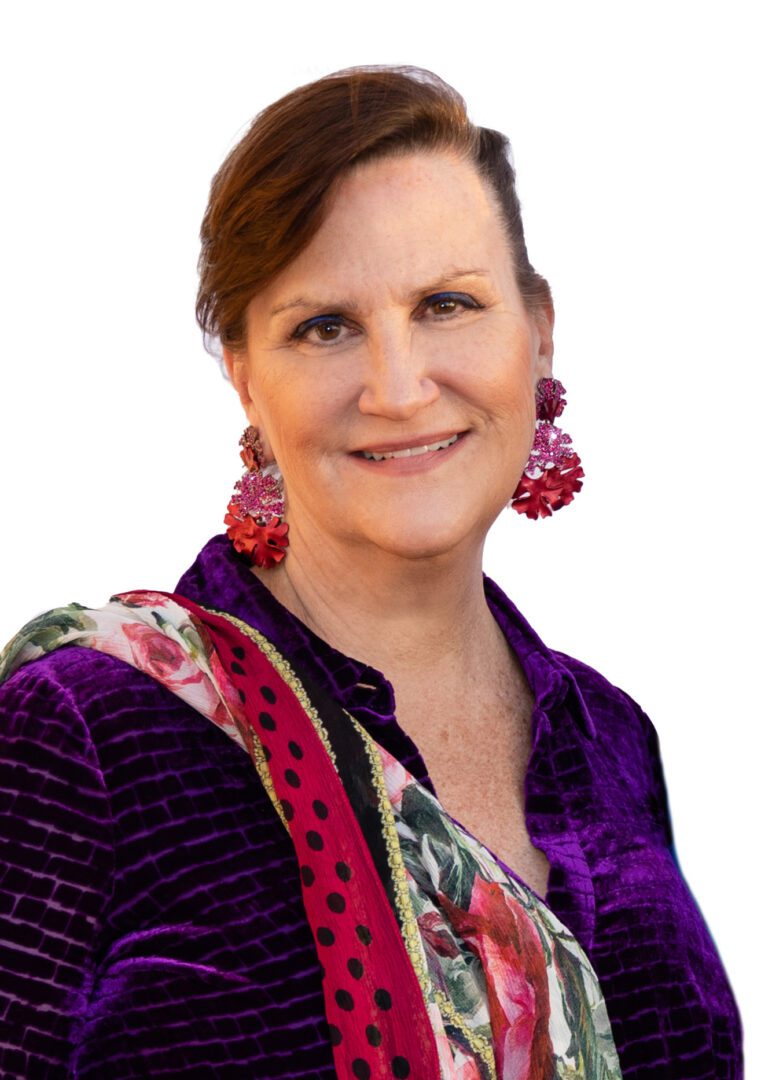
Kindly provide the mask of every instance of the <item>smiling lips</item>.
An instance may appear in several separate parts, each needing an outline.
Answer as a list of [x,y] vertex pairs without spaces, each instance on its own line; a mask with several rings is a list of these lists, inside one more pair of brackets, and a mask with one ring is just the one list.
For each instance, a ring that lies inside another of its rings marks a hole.
[[458,441],[460,434],[456,433],[444,439],[431,443],[402,448],[391,451],[386,450],[380,451],[373,451],[365,450],[359,452],[368,460],[378,461],[399,458],[415,457],[423,455],[431,451],[438,451],[446,448]]

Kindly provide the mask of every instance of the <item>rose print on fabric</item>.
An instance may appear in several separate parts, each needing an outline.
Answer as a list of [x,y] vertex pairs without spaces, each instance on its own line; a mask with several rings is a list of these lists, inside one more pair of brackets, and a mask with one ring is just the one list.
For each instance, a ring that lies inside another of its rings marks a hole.
[[129,640],[133,664],[171,689],[195,682],[199,682],[205,677],[199,668],[191,669],[189,657],[181,646],[155,629],[141,624],[123,624],[122,631]]
[[486,847],[449,817],[437,799],[380,746],[383,773],[393,810],[413,906],[436,1001],[440,1004],[454,1069],[447,1076],[486,1077],[513,1080],[622,1080],[608,1016],[598,980],[582,947],[539,897],[518,879],[506,873]]
[[550,1011],[549,987],[542,944],[533,922],[519,905],[508,905],[506,894],[495,884],[476,876],[469,912],[459,908],[440,893],[438,898],[454,929],[480,960],[485,981],[496,1064],[500,1076],[512,1080],[540,1080],[552,1072],[553,1054],[548,1030]]

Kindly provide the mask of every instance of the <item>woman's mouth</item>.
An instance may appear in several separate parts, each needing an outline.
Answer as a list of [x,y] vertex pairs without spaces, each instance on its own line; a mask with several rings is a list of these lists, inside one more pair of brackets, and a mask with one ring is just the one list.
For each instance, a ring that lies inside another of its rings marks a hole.
[[393,448],[375,446],[352,453],[352,459],[364,468],[386,475],[410,475],[424,472],[457,454],[465,442],[469,431],[460,431],[439,438],[425,437],[413,445],[392,444]]
[[416,457],[431,452],[435,452],[447,448],[458,440],[461,435],[457,433],[444,440],[393,451],[371,451],[365,450],[361,452],[365,459],[377,461],[396,458]]

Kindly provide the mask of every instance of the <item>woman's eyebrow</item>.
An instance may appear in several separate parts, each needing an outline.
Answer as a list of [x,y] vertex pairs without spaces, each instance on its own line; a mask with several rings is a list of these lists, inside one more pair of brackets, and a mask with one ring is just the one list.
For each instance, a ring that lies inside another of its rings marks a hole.
[[[315,299],[311,297],[299,296],[278,305],[271,310],[269,315],[270,319],[287,310],[295,308],[312,308],[332,311],[346,310],[354,312],[358,310],[357,302],[352,300],[338,300],[334,301]],[[433,281],[413,289],[407,298],[408,302],[413,302],[426,294],[446,288],[450,283],[469,277],[490,277],[490,272],[483,269],[458,269],[452,268]]]

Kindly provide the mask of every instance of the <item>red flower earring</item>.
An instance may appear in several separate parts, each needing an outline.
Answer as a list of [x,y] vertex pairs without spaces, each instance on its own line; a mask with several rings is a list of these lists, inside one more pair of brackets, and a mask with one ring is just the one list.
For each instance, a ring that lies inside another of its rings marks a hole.
[[565,389],[559,379],[541,378],[536,391],[537,419],[533,445],[523,473],[510,503],[514,509],[534,520],[547,516],[570,503],[581,488],[584,474],[579,458],[573,449],[570,436],[554,425],[554,420],[561,415],[565,406]]
[[246,555],[252,564],[266,568],[274,567],[285,555],[288,544],[288,524],[281,521],[284,514],[284,501],[279,470],[275,464],[265,465],[258,429],[250,425],[245,430],[240,440],[241,458],[247,470],[236,483],[224,520],[227,527],[227,534],[238,552]]

